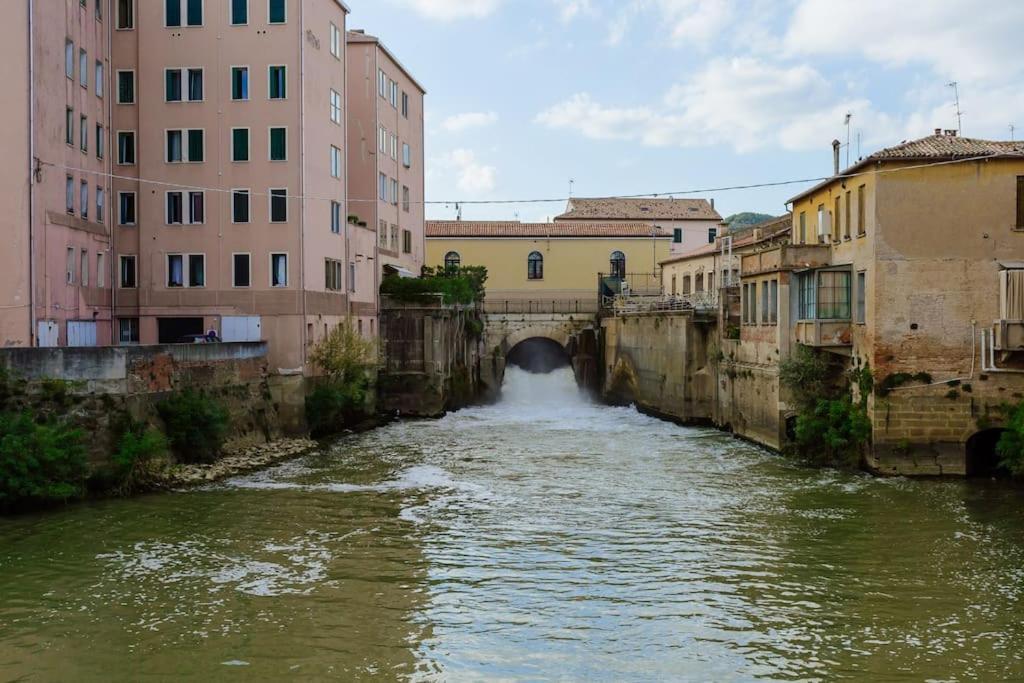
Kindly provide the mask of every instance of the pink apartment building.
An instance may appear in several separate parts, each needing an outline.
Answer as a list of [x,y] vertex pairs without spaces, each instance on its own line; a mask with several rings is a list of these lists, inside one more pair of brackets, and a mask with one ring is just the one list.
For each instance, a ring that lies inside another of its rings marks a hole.
[[387,269],[419,275],[425,259],[424,208],[424,89],[379,39],[359,31],[349,31],[347,40],[349,112],[348,149],[350,213],[369,229],[376,242],[374,254],[378,276]]
[[106,174],[110,168],[108,128],[110,102],[109,65],[111,26],[108,0],[23,0],[9,3],[0,33],[8,58],[8,77],[12,85],[5,100],[2,146],[4,159],[0,173],[4,180],[4,245],[0,270],[0,346],[104,345],[112,339],[111,292],[112,257],[109,212],[110,187]]
[[346,6],[338,0],[115,0],[112,76],[113,105],[112,128],[114,236],[117,281],[115,294],[116,340],[122,343],[174,343],[214,329],[224,341],[269,341],[271,366],[284,371],[306,370],[308,349],[347,316],[373,321],[377,312],[373,267],[357,255],[365,250],[346,220]]

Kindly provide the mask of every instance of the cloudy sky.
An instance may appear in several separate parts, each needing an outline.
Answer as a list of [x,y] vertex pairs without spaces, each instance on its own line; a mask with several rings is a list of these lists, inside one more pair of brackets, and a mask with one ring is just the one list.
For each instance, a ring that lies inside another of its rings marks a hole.
[[[1021,48],[1024,7],[1022,0],[514,0],[350,0],[350,25],[380,36],[427,89],[427,196],[435,201],[566,197],[573,179],[575,196],[660,193],[818,177],[831,172],[831,140],[847,138],[843,118],[850,111],[854,140],[860,132],[862,154],[957,124],[950,81],[959,81],[964,135],[1009,140],[1011,123],[1017,124],[1017,140],[1024,136],[1024,60]],[[723,215],[741,210],[781,214],[786,200],[805,185],[711,193]],[[543,220],[562,211],[557,204],[465,206],[463,218]],[[453,206],[429,206],[429,218],[455,217]]]

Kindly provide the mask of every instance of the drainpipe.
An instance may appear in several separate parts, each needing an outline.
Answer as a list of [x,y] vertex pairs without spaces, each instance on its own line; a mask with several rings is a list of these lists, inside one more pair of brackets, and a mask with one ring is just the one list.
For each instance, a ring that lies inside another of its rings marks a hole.
[[107,200],[105,208],[111,214],[109,248],[107,252],[107,283],[110,288],[110,334],[111,346],[119,342],[119,334],[115,314],[117,284],[115,280],[116,256],[116,222],[114,216],[116,197],[113,186],[113,156],[111,131],[113,120],[114,79],[113,58],[113,27],[115,20],[115,7],[107,6],[108,16],[106,23],[107,33],[107,47],[104,92],[107,115],[104,129],[105,147],[104,170],[109,174],[105,180],[107,189]]
[[34,211],[36,163],[35,158],[35,135],[34,108],[35,87],[34,64],[34,0],[28,0],[28,39],[29,115],[29,232],[29,295],[30,317],[29,346],[34,348],[37,344],[36,333],[37,328],[35,298],[35,238]]
[[306,152],[305,104],[304,99],[306,39],[305,8],[305,3],[300,3],[300,78],[298,87],[300,100],[300,200],[300,253],[299,264],[300,268],[299,283],[301,290],[302,320],[301,326],[302,354],[303,374],[306,369],[309,339],[307,331],[308,321],[306,288],[305,247],[306,176],[305,162]]

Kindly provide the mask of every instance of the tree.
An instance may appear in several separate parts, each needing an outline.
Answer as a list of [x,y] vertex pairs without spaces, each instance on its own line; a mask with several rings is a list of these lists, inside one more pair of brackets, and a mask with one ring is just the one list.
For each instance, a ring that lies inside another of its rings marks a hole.
[[346,319],[332,330],[327,337],[317,344],[310,355],[310,360],[330,382],[343,382],[365,374],[367,370],[376,366],[378,361],[376,343],[372,340],[366,339],[358,332],[350,319]]

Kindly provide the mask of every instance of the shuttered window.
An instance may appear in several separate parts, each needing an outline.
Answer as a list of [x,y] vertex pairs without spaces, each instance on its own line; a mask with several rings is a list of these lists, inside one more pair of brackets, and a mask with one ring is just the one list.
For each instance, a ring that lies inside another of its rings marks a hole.
[[1016,227],[1019,229],[1024,229],[1024,176],[1017,176],[1017,206]]

